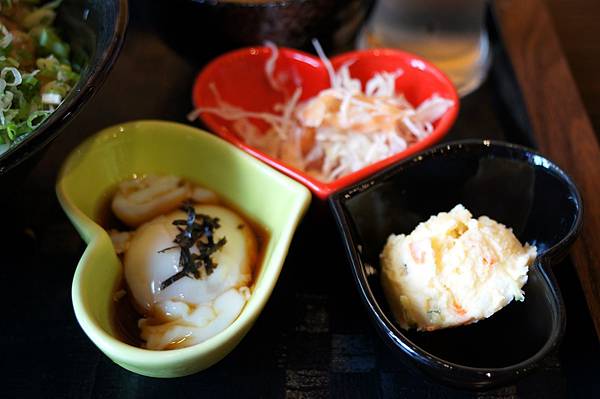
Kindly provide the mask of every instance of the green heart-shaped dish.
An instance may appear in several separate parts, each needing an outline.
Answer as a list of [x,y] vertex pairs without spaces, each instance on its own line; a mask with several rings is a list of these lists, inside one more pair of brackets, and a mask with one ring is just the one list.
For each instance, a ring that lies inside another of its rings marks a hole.
[[[157,377],[173,377],[191,374],[211,366],[229,353],[249,330],[266,303],[276,283],[295,230],[311,200],[310,192],[302,185],[276,171],[230,144],[206,132],[181,124],[158,121],[139,121],[107,128],[88,139],[74,150],[65,161],[59,176],[56,189],[60,203],[69,218],[88,245],[77,266],[72,285],[72,297],[75,314],[82,328],[98,348],[119,365],[136,373]],[[186,348],[166,351],[154,351],[131,346],[118,339],[113,318],[114,307],[113,294],[122,278],[122,267],[108,234],[97,222],[111,192],[119,182],[138,174],[177,175],[193,181],[214,191],[228,204],[245,216],[268,231],[269,238],[261,264],[257,266],[252,295],[239,317],[221,333],[197,345]]]

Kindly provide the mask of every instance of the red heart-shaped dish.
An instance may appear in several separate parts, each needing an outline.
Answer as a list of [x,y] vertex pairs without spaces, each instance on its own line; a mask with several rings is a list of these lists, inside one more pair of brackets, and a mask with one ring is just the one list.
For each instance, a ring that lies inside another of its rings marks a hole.
[[[332,58],[331,62],[335,70],[350,61],[355,61],[349,66],[350,75],[360,80],[363,86],[375,73],[388,72],[392,73],[400,69],[404,72],[396,81],[396,91],[403,94],[412,105],[416,106],[435,94],[454,102],[433,125],[434,129],[427,137],[410,145],[403,151],[330,182],[321,181],[303,171],[282,162],[248,145],[238,136],[233,128],[233,121],[222,118],[213,113],[205,112],[198,114],[208,128],[235,145],[309,187],[318,197],[325,199],[332,193],[352,184],[385,167],[431,146],[445,135],[456,119],[459,100],[455,89],[449,79],[433,65],[419,57],[402,51],[387,49],[372,49],[346,53]],[[299,85],[302,89],[301,101],[314,97],[321,91],[330,87],[330,80],[326,67],[320,59],[306,53],[281,47],[275,63],[274,73],[284,93],[273,90],[264,68],[271,55],[271,49],[267,47],[252,47],[229,52],[215,59],[200,72],[193,87],[193,101],[196,108],[217,107],[218,102],[211,86],[216,87],[222,101],[248,111],[273,113],[273,106],[278,103],[284,103]],[[269,126],[265,121],[250,119],[259,129],[264,130]]]

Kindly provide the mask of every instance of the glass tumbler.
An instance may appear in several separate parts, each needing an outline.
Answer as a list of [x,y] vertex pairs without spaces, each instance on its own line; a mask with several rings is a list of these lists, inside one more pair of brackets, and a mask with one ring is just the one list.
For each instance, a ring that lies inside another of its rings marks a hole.
[[358,39],[358,47],[363,48],[373,47],[386,48],[396,48],[417,54],[430,61],[446,73],[455,85],[460,95],[464,96],[477,88],[485,78],[490,64],[490,54],[489,41],[484,21],[486,5],[486,0],[378,0],[371,17]]

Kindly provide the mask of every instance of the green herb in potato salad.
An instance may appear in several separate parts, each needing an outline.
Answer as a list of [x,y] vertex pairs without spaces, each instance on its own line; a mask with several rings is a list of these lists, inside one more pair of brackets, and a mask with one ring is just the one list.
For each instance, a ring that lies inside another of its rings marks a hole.
[[8,149],[10,145],[19,141],[39,126],[61,103],[79,79],[79,67],[70,63],[70,46],[60,37],[59,32],[53,25],[56,15],[56,10],[62,0],[46,2],[39,0],[0,0],[0,154]]

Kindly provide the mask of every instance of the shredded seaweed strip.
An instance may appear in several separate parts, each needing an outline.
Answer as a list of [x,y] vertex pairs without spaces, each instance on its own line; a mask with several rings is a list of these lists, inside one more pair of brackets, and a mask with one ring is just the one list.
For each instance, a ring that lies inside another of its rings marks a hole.
[[[194,207],[189,203],[185,203],[181,209],[187,213],[187,220],[174,220],[173,225],[177,226],[179,233],[174,240],[175,246],[169,247],[158,252],[162,253],[176,248],[180,248],[179,271],[161,283],[161,291],[175,282],[184,277],[199,279],[204,278],[210,275],[218,265],[213,260],[211,256],[226,244],[225,236],[216,242],[214,240],[214,231],[220,227],[219,219],[202,214],[196,214]],[[190,252],[195,245],[198,250],[198,254]]]

